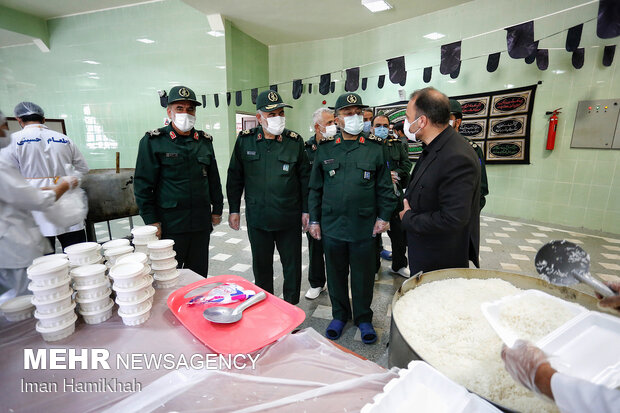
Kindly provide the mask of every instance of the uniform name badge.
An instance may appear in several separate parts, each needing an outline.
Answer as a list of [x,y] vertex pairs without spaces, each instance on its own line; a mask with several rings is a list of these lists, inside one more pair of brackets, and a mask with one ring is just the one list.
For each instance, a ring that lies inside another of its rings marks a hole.
[[282,170],[288,172],[289,170],[289,164],[284,164]]
[[336,171],[332,169],[332,170],[329,171],[329,176],[333,177],[335,175]]
[[370,180],[371,176],[371,173],[368,171],[364,171],[363,179]]

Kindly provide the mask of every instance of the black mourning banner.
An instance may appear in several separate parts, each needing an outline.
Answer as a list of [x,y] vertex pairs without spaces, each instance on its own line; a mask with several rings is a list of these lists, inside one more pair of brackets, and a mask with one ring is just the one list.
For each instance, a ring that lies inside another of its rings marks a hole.
[[579,46],[582,34],[583,24],[579,24],[579,25],[571,27],[567,32],[566,45],[565,47],[567,52],[574,52]]
[[378,79],[378,88],[381,89],[383,88],[385,80],[385,75],[380,75]]
[[535,47],[532,53],[532,54],[525,58],[525,62],[528,64],[530,64],[534,62],[536,60],[538,47],[538,41],[535,42]]
[[404,56],[396,57],[396,58],[387,59],[388,68],[390,81],[394,84],[399,84],[403,87],[406,81],[405,58]]
[[253,88],[251,91],[251,100],[253,104],[256,104],[257,97],[258,95],[258,88]]
[[425,83],[429,83],[431,81],[432,75],[432,67],[425,67],[423,73],[423,80]]
[[575,50],[572,55],[572,64],[575,69],[580,69],[583,67],[585,54],[585,50],[584,48],[580,48],[576,50]]
[[311,82],[308,86],[308,93],[311,94],[313,89],[313,85]]
[[293,99],[298,100],[301,95],[303,91],[303,86],[301,78],[293,81],[293,86],[292,95]]
[[202,104],[203,108],[206,108],[206,95],[203,94],[201,97],[202,97]]
[[333,93],[335,92],[335,85],[336,85],[335,81],[332,81],[330,85],[330,92]]
[[230,92],[226,92],[226,95],[227,105],[230,106],[231,100],[231,94]]
[[616,0],[600,0],[599,5],[597,21],[597,36],[602,39],[608,39],[616,37],[620,35],[620,1]]
[[461,55],[461,41],[460,41],[449,44],[443,45],[441,47],[441,52],[440,73],[444,75],[450,74],[460,69]]
[[346,74],[345,89],[346,92],[355,92],[359,87],[360,67],[351,68],[346,70]]
[[536,55],[536,61],[538,69],[542,71],[547,70],[549,62],[549,60],[548,49],[538,49]]
[[367,84],[368,78],[364,77],[363,79],[362,77],[362,84],[361,89],[365,91],[367,87]]
[[491,73],[497,70],[499,63],[501,54],[502,53],[499,52],[491,54],[488,56],[487,65],[487,71]]
[[278,85],[276,84],[272,84],[274,85],[270,85],[270,90],[277,92],[278,92]]
[[607,67],[611,66],[613,62],[614,57],[615,53],[616,45],[607,45],[609,46],[605,46],[603,55],[602,64]]
[[236,91],[235,96],[235,100],[236,106],[241,106],[242,104],[242,91]]
[[525,58],[531,55],[535,51],[537,46],[534,41],[534,21],[524,23],[504,29],[507,31],[507,45],[508,53],[511,58],[518,59]]
[[319,88],[319,92],[323,95],[327,95],[329,92],[331,81],[331,75],[332,74],[329,73],[321,75],[320,79]]
[[452,79],[456,79],[459,76],[462,62],[459,62],[459,63],[456,69],[451,73],[450,72],[450,76]]
[[214,94],[214,103],[216,108],[220,107],[219,106],[219,96],[218,94]]
[[462,135],[471,139],[482,148],[486,164],[529,164],[530,136],[531,120],[535,94],[537,85],[527,86],[528,87],[475,94],[450,97],[459,101],[462,107],[463,118],[459,131]]

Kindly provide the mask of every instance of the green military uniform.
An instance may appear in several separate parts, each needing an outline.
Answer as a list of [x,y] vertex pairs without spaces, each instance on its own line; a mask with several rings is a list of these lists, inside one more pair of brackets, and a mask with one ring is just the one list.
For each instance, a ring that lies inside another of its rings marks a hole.
[[[408,185],[411,171],[412,165],[404,146],[399,138],[393,137],[389,137],[383,141],[383,152],[386,163],[390,171],[395,171],[400,179],[396,184],[392,184],[393,189],[398,199],[396,208],[390,219],[390,228],[388,232],[392,245],[392,269],[395,271],[408,266],[406,254],[406,241],[404,232],[402,228],[399,213],[403,208],[403,202],[404,192]],[[377,257],[382,248],[378,247]]]
[[[324,255],[322,241],[314,239],[309,233],[307,233],[309,256],[308,279],[311,288],[316,288],[323,287],[326,282]],[[305,142],[305,149],[311,166],[313,165],[316,152],[318,149],[318,144],[316,141],[316,135],[313,135],[309,140]]]
[[[286,129],[275,139],[266,139],[262,125],[250,130],[242,131],[237,138],[229,166],[226,190],[231,213],[240,213],[242,195],[245,190],[246,216],[248,227],[248,234],[252,251],[253,269],[256,285],[273,294],[273,262],[274,242],[279,252],[284,274],[283,297],[288,303],[297,304],[299,300],[301,281],[301,214],[307,212],[307,190],[310,168],[301,136],[294,132]],[[257,110],[271,111],[284,106],[278,93],[269,90],[257,96]]]
[[[325,255],[328,288],[332,307],[333,319],[345,322],[352,317],[356,325],[372,322],[371,302],[373,296],[375,239],[371,236],[377,218],[389,221],[396,205],[396,199],[379,139],[361,132],[355,140],[344,140],[340,133],[333,137],[322,140],[314,161],[310,182],[309,207],[311,224],[319,222]],[[363,106],[358,94],[347,93],[338,98],[336,109],[348,106]],[[348,286],[349,268],[351,275],[351,288],[353,304],[353,312],[349,303]]]
[[[145,224],[161,223],[162,237],[175,240],[176,259],[181,267],[189,268],[206,278],[208,271],[208,254],[209,236],[212,229],[211,215],[221,215],[223,207],[223,195],[211,136],[203,132],[192,128],[188,135],[181,135],[170,125],[146,133],[140,141],[134,179],[134,188],[136,201]],[[195,101],[195,96],[188,88],[176,87],[170,90],[170,102],[182,100]]]

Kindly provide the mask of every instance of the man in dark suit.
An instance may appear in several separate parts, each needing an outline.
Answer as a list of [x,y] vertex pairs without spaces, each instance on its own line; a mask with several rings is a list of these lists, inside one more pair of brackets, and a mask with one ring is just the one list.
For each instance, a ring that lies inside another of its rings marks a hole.
[[406,232],[409,251],[409,261],[411,274],[447,268],[468,268],[470,259],[478,268],[479,234],[480,164],[474,150],[449,124],[450,114],[448,97],[433,88],[424,88],[413,93],[407,106],[404,132],[410,140],[422,141],[424,149],[413,171],[410,183],[405,194],[404,208],[400,213],[403,228]]

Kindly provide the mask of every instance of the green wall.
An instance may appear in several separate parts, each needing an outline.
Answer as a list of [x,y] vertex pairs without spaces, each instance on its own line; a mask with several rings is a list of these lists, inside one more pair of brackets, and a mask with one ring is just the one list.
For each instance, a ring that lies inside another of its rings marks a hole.
[[[461,75],[455,80],[439,74],[440,46],[446,44],[550,14],[584,3],[576,0],[552,0],[544,2],[533,0],[476,0],[456,7],[342,38],[274,46],[270,46],[270,83],[286,82],[296,78],[306,78],[314,84],[313,93],[293,102],[290,83],[279,87],[284,98],[296,107],[287,113],[287,126],[298,131],[306,138],[310,135],[311,114],[325,99],[330,107],[344,87],[344,72],[333,75],[338,80],[335,94],[321,96],[316,88],[320,74],[361,65],[361,77],[369,77],[367,91],[358,90],[366,104],[379,105],[398,101],[398,85],[392,85],[387,78],[383,89],[377,89],[377,75],[388,73],[385,59],[405,55],[408,72],[408,81],[404,88],[408,94],[416,89],[427,86],[422,80],[422,68],[434,65],[431,85],[449,95],[455,95],[505,89],[543,82],[537,89],[533,116],[530,165],[488,165],[487,170],[489,176],[490,194],[484,212],[576,227],[620,233],[620,150],[570,149],[570,143],[578,100],[620,98],[619,56],[611,67],[603,67],[601,63],[604,45],[618,44],[618,39],[603,40],[596,38],[596,20],[584,24],[581,46],[586,48],[586,59],[582,70],[572,68],[571,54],[564,51],[566,32],[541,40],[539,48],[549,48],[549,68],[544,72],[502,53],[498,70],[492,74],[486,71],[487,55],[506,48],[505,31],[501,30],[490,34],[463,41]],[[535,22],[535,38],[540,39],[596,17],[598,2],[539,20]],[[545,151],[548,118],[545,112],[562,106],[555,151]],[[434,42],[422,36],[431,32],[441,32],[447,36]]]

